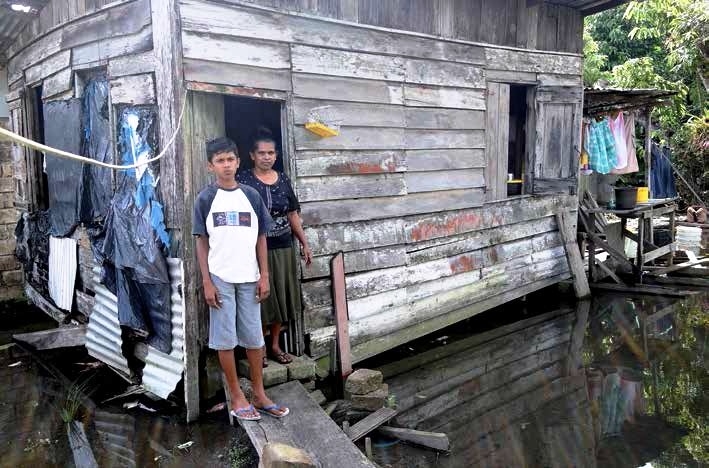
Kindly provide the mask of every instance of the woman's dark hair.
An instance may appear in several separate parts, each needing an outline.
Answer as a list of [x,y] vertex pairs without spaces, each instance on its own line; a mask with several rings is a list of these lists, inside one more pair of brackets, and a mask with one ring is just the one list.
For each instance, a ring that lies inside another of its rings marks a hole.
[[256,130],[254,139],[251,148],[251,153],[257,150],[259,143],[272,143],[276,147],[276,142],[270,129],[263,126],[259,126]]
[[209,140],[206,144],[207,161],[211,162],[215,154],[226,152],[232,152],[238,156],[238,152],[237,145],[231,139],[224,137]]

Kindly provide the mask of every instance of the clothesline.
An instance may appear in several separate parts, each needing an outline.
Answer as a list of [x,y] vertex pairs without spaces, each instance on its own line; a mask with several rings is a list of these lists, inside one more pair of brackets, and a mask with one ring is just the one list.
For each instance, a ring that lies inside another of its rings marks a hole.
[[161,159],[171,147],[174,143],[177,136],[180,131],[186,105],[187,90],[183,95],[182,105],[176,128],[163,149],[158,155],[153,158],[141,162],[125,165],[118,165],[95,160],[84,156],[78,155],[45,145],[30,139],[24,137],[12,131],[0,127],[0,139],[6,139],[20,145],[46,153],[52,154],[58,157],[107,168],[115,170],[125,170],[134,169],[152,163]]

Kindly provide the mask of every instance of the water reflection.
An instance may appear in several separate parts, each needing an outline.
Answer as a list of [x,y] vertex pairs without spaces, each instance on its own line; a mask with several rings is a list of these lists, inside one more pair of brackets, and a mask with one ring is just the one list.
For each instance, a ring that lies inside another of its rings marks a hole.
[[4,395],[0,403],[0,466],[5,467],[166,467],[205,466],[246,467],[256,466],[253,450],[241,430],[229,426],[226,416],[207,418],[194,425],[183,425],[177,409],[168,402],[152,401],[145,396],[141,401],[145,406],[159,408],[160,412],[150,413],[139,409],[127,410],[121,406],[125,399],[102,404],[98,403],[125,390],[128,385],[106,368],[95,368],[83,351],[63,351],[56,353],[43,353],[37,358],[16,345],[0,345],[0,382]]
[[[450,437],[452,453],[441,454],[373,436],[375,461],[384,467],[638,467],[649,463],[654,467],[700,466],[709,462],[709,294],[702,294],[679,300],[656,298],[628,298],[606,295],[564,310],[550,310],[513,323],[514,309],[544,310],[538,303],[516,303],[426,339],[426,347],[418,343],[389,353],[389,358],[431,356],[425,364],[389,365],[387,380],[399,403],[399,424],[423,430],[444,432]],[[171,404],[143,399],[141,403],[161,410],[155,413],[121,407],[124,400],[100,403],[124,390],[127,385],[108,370],[87,365],[87,356],[80,352],[44,353],[40,361],[15,346],[0,346],[0,383],[4,392],[0,405],[0,466],[25,467],[95,466],[108,467],[182,466],[255,466],[254,455],[242,433],[228,425],[222,414],[190,426],[179,424],[180,416]],[[83,383],[91,399],[71,394],[77,383]],[[481,324],[498,321],[481,334]],[[67,411],[77,399],[81,400],[73,411]]]
[[430,452],[401,444],[393,448],[375,446],[376,460],[383,466],[425,466],[458,467],[478,466],[581,467],[639,467],[651,462],[652,466],[698,466],[709,461],[709,373],[707,369],[709,317],[709,295],[703,294],[680,300],[647,297],[635,298],[606,295],[579,305],[571,313],[548,313],[526,321],[526,327],[496,335],[495,330],[449,343],[453,354],[388,378],[391,390],[399,398],[401,414],[396,421],[411,428],[447,433],[451,441],[451,455],[437,458]]

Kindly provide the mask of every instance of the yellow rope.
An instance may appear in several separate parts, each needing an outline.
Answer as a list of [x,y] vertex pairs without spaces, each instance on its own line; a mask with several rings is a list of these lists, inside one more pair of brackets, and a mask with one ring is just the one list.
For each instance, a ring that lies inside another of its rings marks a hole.
[[168,141],[164,149],[155,157],[142,162],[126,165],[119,165],[106,163],[41,144],[4,128],[0,126],[0,139],[7,139],[17,144],[43,152],[52,154],[58,157],[74,160],[79,162],[117,170],[123,170],[132,169],[157,161],[163,157],[164,155],[173,144],[180,130],[183,117],[186,105],[186,91],[183,97],[183,101],[181,111],[178,119],[177,126],[171,137]]

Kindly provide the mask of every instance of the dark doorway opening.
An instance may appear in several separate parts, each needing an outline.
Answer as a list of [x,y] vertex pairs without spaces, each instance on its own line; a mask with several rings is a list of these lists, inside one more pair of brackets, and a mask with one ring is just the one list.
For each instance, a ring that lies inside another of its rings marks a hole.
[[532,87],[521,85],[510,85],[509,126],[508,157],[508,196],[521,195],[523,191],[522,188],[522,183],[525,167],[525,158],[526,150],[528,110],[527,101],[527,97]]
[[[44,154],[36,150],[29,150],[28,153],[27,169],[28,173],[29,196],[30,210],[44,210],[49,207],[48,186],[47,176],[44,170]],[[44,125],[44,111],[42,97],[43,89],[40,85],[29,90],[28,94],[28,120],[27,125],[29,138],[42,144],[45,144]]]
[[240,162],[240,170],[253,168],[253,164],[249,154],[259,127],[266,127],[272,132],[278,154],[274,169],[282,172],[286,166],[284,162],[282,123],[282,102],[276,101],[235,96],[224,96],[225,132],[226,136],[235,141],[238,147]]

